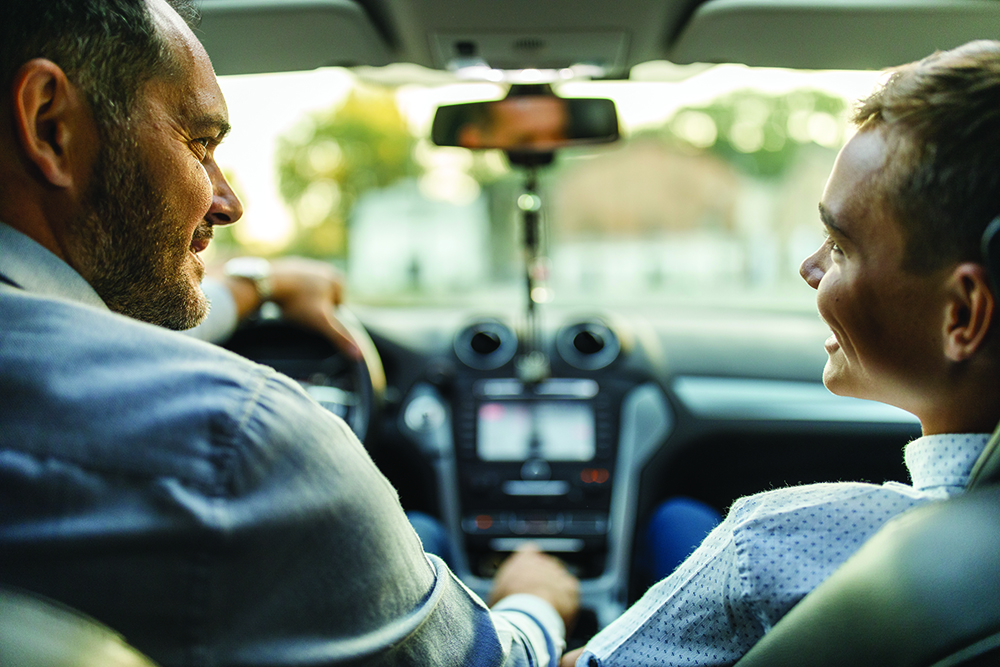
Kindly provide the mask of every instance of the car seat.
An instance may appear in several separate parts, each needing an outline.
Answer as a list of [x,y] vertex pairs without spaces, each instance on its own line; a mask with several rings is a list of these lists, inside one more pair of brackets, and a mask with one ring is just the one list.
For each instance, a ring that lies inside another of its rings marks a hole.
[[129,645],[116,633],[94,620],[68,607],[30,593],[5,588],[0,590],[0,664],[4,667],[156,667],[154,663]]

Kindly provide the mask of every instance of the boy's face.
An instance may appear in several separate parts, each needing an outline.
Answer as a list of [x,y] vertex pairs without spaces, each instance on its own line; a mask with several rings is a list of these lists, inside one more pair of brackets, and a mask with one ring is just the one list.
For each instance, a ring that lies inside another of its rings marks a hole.
[[887,214],[872,193],[879,187],[871,184],[884,168],[888,153],[887,139],[881,128],[860,131],[841,149],[819,206],[829,236],[824,244],[801,264],[800,273],[810,286],[817,289],[817,304],[820,315],[834,333],[825,343],[829,357],[824,372],[824,383],[833,393],[881,401],[916,413],[928,399],[930,383],[942,369],[945,304],[942,271],[920,276],[902,270],[906,238],[899,223]]

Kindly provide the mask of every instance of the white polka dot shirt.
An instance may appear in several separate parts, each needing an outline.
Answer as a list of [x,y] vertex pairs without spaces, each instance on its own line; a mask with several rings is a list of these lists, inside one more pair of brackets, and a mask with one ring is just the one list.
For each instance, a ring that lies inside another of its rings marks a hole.
[[907,445],[904,456],[913,486],[892,482],[881,485],[862,483],[824,483],[769,491],[737,500],[725,519],[675,572],[652,587],[639,601],[589,642],[576,667],[700,666],[732,664],[748,651],[793,605],[824,580],[888,520],[913,507],[962,492],[974,464],[989,438],[989,434],[925,435]]

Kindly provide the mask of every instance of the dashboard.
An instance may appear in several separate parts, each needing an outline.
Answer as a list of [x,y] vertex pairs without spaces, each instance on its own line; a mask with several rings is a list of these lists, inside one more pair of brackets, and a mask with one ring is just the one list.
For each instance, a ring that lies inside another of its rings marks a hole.
[[[485,597],[497,566],[508,553],[527,540],[560,557],[581,580],[581,598],[593,631],[614,619],[649,586],[640,559],[643,524],[659,502],[672,496],[691,496],[724,512],[736,497],[784,485],[837,480],[907,481],[900,450],[919,433],[919,423],[908,413],[877,403],[833,396],[819,382],[825,358],[822,343],[829,331],[813,314],[720,312],[580,312],[552,309],[533,333],[534,348],[525,345],[525,323],[516,313],[483,314],[459,308],[356,308],[384,367],[387,385],[362,438],[378,466],[399,491],[404,509],[425,511],[443,521],[456,548],[455,571],[474,591]],[[327,408],[343,416],[357,403],[373,403],[350,377],[350,366],[323,339],[278,323],[233,340],[237,351],[291,375]]]

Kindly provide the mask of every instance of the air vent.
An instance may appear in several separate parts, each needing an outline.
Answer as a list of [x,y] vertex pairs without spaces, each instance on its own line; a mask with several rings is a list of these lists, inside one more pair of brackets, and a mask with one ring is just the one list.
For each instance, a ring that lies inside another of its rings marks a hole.
[[454,347],[457,356],[467,366],[480,370],[490,370],[498,368],[511,360],[517,350],[517,336],[510,327],[496,320],[483,320],[472,324],[460,331],[455,340]]
[[617,358],[621,349],[620,338],[605,324],[597,319],[564,326],[556,335],[556,347],[561,357],[572,366],[584,370],[596,370],[607,366]]
[[545,48],[546,44],[542,39],[532,38],[522,38],[513,42],[513,49],[516,51],[540,51]]

